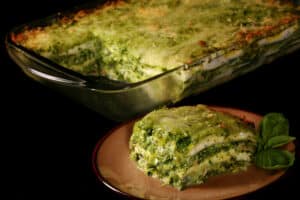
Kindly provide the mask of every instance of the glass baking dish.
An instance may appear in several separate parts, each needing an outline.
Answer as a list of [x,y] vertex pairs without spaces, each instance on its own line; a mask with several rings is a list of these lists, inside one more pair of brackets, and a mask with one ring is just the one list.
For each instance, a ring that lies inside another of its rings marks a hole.
[[[292,26],[298,28],[276,47],[273,44],[265,46],[262,50],[250,56],[246,53],[238,58],[236,62],[224,63],[218,67],[206,70],[206,76],[203,75],[203,63],[209,63],[219,59],[221,63],[223,57],[226,52],[233,53],[238,53],[239,49],[233,46],[225,51],[221,50],[203,58],[200,58],[189,64],[184,64],[145,80],[133,83],[111,80],[105,77],[94,77],[86,76],[63,67],[44,57],[43,57],[28,49],[15,43],[12,37],[18,33],[29,27],[36,27],[45,26],[62,17],[83,8],[89,8],[99,3],[77,8],[62,14],[60,13],[47,18],[16,27],[7,34],[6,41],[6,48],[11,58],[21,67],[25,74],[37,81],[48,86],[81,103],[110,119],[120,121],[127,120],[152,110],[160,106],[172,104],[179,101],[188,96],[197,94],[230,80],[236,77],[249,72],[264,64],[293,51],[300,47],[300,41],[299,20]],[[288,30],[284,30],[281,34]]]

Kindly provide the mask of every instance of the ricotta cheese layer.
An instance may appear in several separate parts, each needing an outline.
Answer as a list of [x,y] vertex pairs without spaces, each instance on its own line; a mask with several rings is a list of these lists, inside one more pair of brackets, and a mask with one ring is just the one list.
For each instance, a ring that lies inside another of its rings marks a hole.
[[247,169],[251,163],[256,149],[257,141],[256,133],[253,127],[245,122],[233,116],[212,110],[203,105],[186,106],[175,108],[165,108],[154,111],[135,123],[130,140],[130,157],[136,164],[138,168],[148,175],[159,179],[165,184],[169,184],[179,189],[185,188],[189,186],[205,182],[209,177],[226,173],[232,173]]

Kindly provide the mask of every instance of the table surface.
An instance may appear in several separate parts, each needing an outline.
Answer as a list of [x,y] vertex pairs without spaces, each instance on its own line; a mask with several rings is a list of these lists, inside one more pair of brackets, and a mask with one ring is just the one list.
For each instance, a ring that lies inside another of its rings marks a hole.
[[[76,197],[84,197],[84,199],[123,199],[118,195],[111,191],[99,182],[92,170],[92,152],[98,140],[106,133],[120,123],[111,121],[40,84],[28,78],[14,62],[10,59],[5,50],[4,43],[5,34],[14,26],[55,13],[85,1],[83,0],[63,1],[57,0],[47,0],[37,3],[33,0],[17,1],[12,0],[1,4],[0,52],[1,82],[1,116],[2,134],[5,138],[4,161],[2,161],[6,169],[5,173],[8,177],[6,184],[13,191],[9,194],[15,199],[62,197],[69,199]],[[177,105],[204,104],[233,107],[255,112],[263,115],[269,112],[282,112],[290,121],[290,134],[300,138],[299,117],[300,108],[299,104],[300,100],[299,94],[300,86],[299,66],[300,50],[264,66],[255,71],[201,94],[183,100]],[[258,199],[280,197],[293,197],[298,195],[297,181],[300,177],[300,152],[296,149],[296,161],[294,166],[288,170],[284,177],[269,186],[251,194],[238,199]]]

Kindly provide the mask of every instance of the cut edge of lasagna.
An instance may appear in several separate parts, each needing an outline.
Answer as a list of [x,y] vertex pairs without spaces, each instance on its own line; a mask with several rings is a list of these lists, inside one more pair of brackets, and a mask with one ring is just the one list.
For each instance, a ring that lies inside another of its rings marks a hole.
[[149,176],[159,179],[163,184],[167,184],[180,189],[195,185],[204,183],[210,177],[222,174],[239,172],[247,169],[252,162],[256,148],[257,142],[257,136],[254,128],[245,122],[235,117],[212,110],[203,105],[185,106],[167,109],[167,108],[157,110],[150,113],[140,120],[135,123],[130,140],[130,157],[136,164],[139,169]]

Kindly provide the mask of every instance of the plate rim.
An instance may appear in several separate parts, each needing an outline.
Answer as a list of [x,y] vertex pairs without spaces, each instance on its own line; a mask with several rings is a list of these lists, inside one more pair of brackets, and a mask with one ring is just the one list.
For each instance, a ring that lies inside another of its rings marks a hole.
[[109,182],[105,177],[103,177],[100,171],[97,167],[97,157],[100,148],[107,138],[114,133],[117,129],[121,128],[124,124],[132,123],[138,119],[139,118],[131,120],[122,123],[109,131],[97,141],[96,145],[92,153],[92,168],[95,174],[100,182],[107,187],[118,194],[118,195],[122,195],[127,197],[136,199],[140,200],[144,200],[140,198],[132,195],[132,194],[122,191],[121,190],[110,183]]
[[[98,181],[100,181],[100,182],[111,190],[119,195],[122,195],[126,197],[135,199],[139,200],[143,200],[143,198],[138,197],[131,194],[123,191],[112,184],[102,175],[100,171],[97,167],[97,157],[100,149],[102,145],[110,135],[111,135],[117,130],[126,124],[132,123],[141,118],[146,115],[143,115],[142,117],[136,118],[122,123],[113,128],[98,140],[93,150],[92,155],[92,166],[94,173],[97,177]],[[229,106],[205,105],[209,108],[214,110],[221,109],[230,110],[241,111],[249,114],[258,116],[262,118],[264,116],[263,115],[246,110]],[[262,188],[269,186],[275,182],[280,179],[286,174],[287,170],[283,170],[279,177],[273,181],[268,183],[262,187],[252,190],[237,196],[231,196],[226,198],[226,199],[230,198],[229,199],[237,197],[242,197],[246,195],[257,191]],[[216,111],[225,113],[230,114],[225,111]],[[232,115],[237,117],[239,118],[243,120],[243,119],[236,115]],[[178,107],[179,106],[174,106],[174,107]],[[295,144],[292,141],[293,145]],[[195,104],[198,105],[200,104]],[[191,105],[186,105],[189,106]]]

